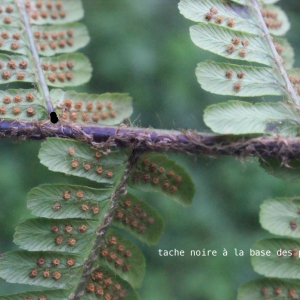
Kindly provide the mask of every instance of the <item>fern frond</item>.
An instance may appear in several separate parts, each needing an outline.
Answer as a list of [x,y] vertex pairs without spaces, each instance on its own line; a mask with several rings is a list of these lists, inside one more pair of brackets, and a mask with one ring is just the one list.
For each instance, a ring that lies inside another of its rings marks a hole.
[[[283,61],[279,54],[283,56],[288,67],[292,67],[293,61],[293,51],[286,40],[278,38],[271,40],[269,34],[280,36],[286,33],[290,27],[286,14],[278,7],[270,5],[271,1],[262,1],[260,9],[256,1],[233,1],[242,5],[237,5],[233,3],[215,0],[182,0],[179,4],[180,12],[187,18],[201,23],[191,27],[190,34],[193,42],[198,46],[226,58],[266,65],[264,68],[253,65],[236,65],[225,63],[217,63],[210,61],[199,64],[196,70],[197,78],[203,89],[214,93],[237,96],[249,97],[265,95],[280,95],[286,98],[296,109],[300,102],[297,94],[297,81],[291,82],[286,71],[283,66]],[[210,113],[208,118],[208,112],[216,111],[217,104],[207,111],[205,119],[210,121],[205,123],[217,133],[237,134],[254,133],[255,124],[261,123],[261,118],[266,118],[262,123],[267,124],[270,117],[268,113],[264,116],[265,112],[263,106],[256,106],[257,116],[253,115],[247,122],[243,122],[243,130],[234,127],[239,125],[240,116],[235,113],[240,113],[236,102],[234,107],[230,105],[221,104],[219,112],[226,107],[226,111],[230,113],[230,119],[218,115]],[[285,121],[281,118],[280,122],[292,122],[295,126],[286,127],[281,133],[296,135],[298,130],[298,113],[287,114]],[[268,133],[268,127],[264,126],[257,130],[261,133]],[[211,127],[211,123],[216,125],[219,121],[224,125]],[[293,69],[288,75],[298,73]],[[217,128],[228,128],[223,131]],[[241,103],[241,107],[245,105]],[[260,119],[257,119],[258,114]]]

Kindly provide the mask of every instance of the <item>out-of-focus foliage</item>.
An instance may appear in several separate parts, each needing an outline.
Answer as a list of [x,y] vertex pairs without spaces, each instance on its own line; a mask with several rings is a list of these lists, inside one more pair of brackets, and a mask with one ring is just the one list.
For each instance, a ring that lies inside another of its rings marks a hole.
[[[173,158],[181,159],[180,164],[187,168],[196,186],[196,195],[192,205],[183,209],[181,205],[176,205],[166,197],[149,195],[147,200],[156,207],[166,222],[165,232],[157,245],[152,247],[146,246],[133,239],[146,256],[146,276],[139,292],[142,300],[163,299],[182,300],[180,299],[208,300],[235,299],[237,289],[243,282],[257,278],[250,263],[249,249],[257,240],[271,236],[259,225],[259,206],[264,199],[278,197],[291,197],[300,193],[300,189],[297,183],[286,183],[267,174],[259,165],[256,159],[241,162],[231,157],[221,157],[217,159],[199,158],[173,154]],[[181,17],[175,0],[122,0],[97,0],[84,0],[85,18],[82,22],[87,25],[92,41],[83,51],[90,59],[94,70],[92,79],[89,84],[76,88],[77,91],[90,93],[127,92],[133,97],[134,113],[130,120],[138,126],[161,128],[187,128],[205,130],[202,118],[204,108],[211,104],[227,100],[227,96],[218,96],[202,91],[197,82],[195,74],[195,67],[198,62],[207,59],[218,60],[214,56],[195,47],[190,40],[188,28],[193,23]],[[26,195],[31,188],[43,183],[72,183],[97,187],[96,183],[50,172],[40,164],[37,155],[41,142],[30,141],[18,142],[0,139],[0,254],[13,248],[12,240],[15,226],[30,216],[26,206]],[[300,8],[298,1],[279,1],[280,5],[287,14],[291,22],[291,29],[287,36],[296,53],[300,53],[300,38],[298,33]],[[190,257],[190,250],[204,249],[217,249],[218,257]],[[158,249],[174,249],[185,250],[185,257],[159,257]],[[13,286],[0,280],[0,295],[20,291],[28,287],[19,285]],[[245,255],[241,257],[234,256],[234,248],[245,250]],[[228,250],[228,257],[222,257],[223,247]],[[296,57],[295,67],[300,67],[300,57]],[[2,88],[4,89],[16,87],[13,83]]]

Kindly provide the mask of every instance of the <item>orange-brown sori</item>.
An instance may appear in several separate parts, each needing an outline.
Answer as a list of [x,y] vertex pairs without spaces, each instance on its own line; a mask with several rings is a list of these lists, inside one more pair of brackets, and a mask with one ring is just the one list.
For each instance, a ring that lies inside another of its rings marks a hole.
[[61,208],[61,204],[58,202],[57,202],[53,204],[52,209],[55,211],[59,211]]
[[76,243],[77,242],[75,238],[71,237],[69,239],[68,237],[67,244],[70,246],[74,246]]
[[87,226],[85,224],[81,224],[80,226],[79,224],[78,231],[81,233],[85,233],[87,230]]
[[19,68],[22,69],[26,69],[27,67],[27,62],[24,60],[22,60],[19,64]]
[[67,266],[70,267],[74,265],[75,264],[75,260],[72,258],[67,258],[66,263]]
[[228,45],[227,48],[227,50],[226,50],[228,54],[232,54],[234,52],[235,48],[235,46],[233,45]]
[[214,18],[215,22],[215,23],[220,24],[222,24],[223,20],[223,16],[217,16]]
[[74,230],[73,229],[72,225],[67,225],[64,227],[64,231],[68,233],[70,233]]
[[71,163],[71,167],[74,169],[78,167],[79,163],[77,159],[73,159]]
[[60,265],[60,260],[56,258],[54,258],[53,260],[52,258],[51,265],[56,267]]
[[226,70],[225,75],[226,78],[231,79],[232,79],[233,73],[233,71],[231,70]]
[[11,75],[10,71],[6,70],[2,72],[2,77],[4,80],[8,80],[11,76]]
[[55,243],[58,245],[62,244],[63,240],[63,237],[61,236],[57,236],[55,239]]
[[0,114],[2,114],[2,115],[6,113],[6,109],[5,106],[0,106]]
[[69,191],[64,191],[63,194],[63,198],[66,200],[70,199],[71,195],[71,192]]
[[45,259],[41,257],[40,256],[37,260],[37,265],[42,266],[44,263],[45,265]]
[[17,76],[17,80],[24,80],[25,78],[25,74],[22,72],[18,72],[16,78]]
[[89,207],[88,203],[83,203],[81,206],[81,210],[83,211],[87,211],[89,208]]
[[6,95],[3,97],[3,103],[6,104],[10,104],[11,103],[11,99],[10,96]]
[[31,278],[35,278],[38,274],[38,270],[35,268],[33,268],[33,270],[32,268],[29,274],[29,275]]
[[238,90],[239,92],[241,88],[241,84],[238,82],[239,83],[235,83],[233,87],[234,91],[238,92]]
[[76,196],[79,198],[83,198],[85,194],[84,191],[80,190],[79,189],[76,193]]
[[83,164],[84,169],[87,171],[89,171],[91,169],[92,165],[90,163],[86,162]]
[[75,153],[75,148],[74,147],[70,147],[68,150],[69,155],[73,156]]
[[99,209],[98,205],[95,205],[91,208],[94,215],[98,214],[100,211],[100,207]]
[[51,230],[53,233],[57,233],[59,231],[59,227],[57,225],[53,225],[51,228]]
[[13,97],[13,101],[16,103],[20,103],[22,100],[22,96],[18,94],[17,94]]
[[21,110],[20,107],[16,106],[14,107],[13,107],[12,111],[14,115],[16,115],[20,114]]
[[27,111],[27,116],[32,117],[34,114],[35,116],[35,110],[31,107],[27,108],[27,109],[26,113]]
[[53,271],[52,277],[53,279],[58,280],[61,278],[61,273],[59,271],[55,271],[54,273]]

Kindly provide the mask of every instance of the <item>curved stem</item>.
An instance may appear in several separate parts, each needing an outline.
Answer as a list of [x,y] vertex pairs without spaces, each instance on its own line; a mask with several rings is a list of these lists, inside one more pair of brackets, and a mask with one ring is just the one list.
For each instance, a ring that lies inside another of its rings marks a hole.
[[36,70],[37,72],[39,84],[46,103],[47,109],[49,114],[54,111],[53,108],[48,87],[46,83],[45,77],[40,63],[40,59],[35,45],[33,34],[31,29],[30,24],[26,10],[25,4],[25,0],[17,0],[17,2],[22,19],[24,27],[25,27],[26,33],[29,43],[30,50],[34,61]]
[[52,124],[49,122],[40,123],[20,122],[9,120],[2,120],[0,123],[0,137],[4,137],[17,138],[22,140],[31,139],[41,140],[50,137],[59,137],[79,140],[91,143],[103,143],[103,146],[114,146],[140,149],[143,151],[166,151],[181,152],[194,155],[234,155],[242,157],[250,156],[279,158],[283,160],[296,159],[300,159],[300,138],[284,137],[275,136],[239,135],[222,135],[191,131],[189,130],[185,131],[163,130],[140,128],[134,128],[106,126],[86,126],[82,127],[60,126]]
[[126,169],[120,182],[115,190],[112,194],[110,200],[109,208],[103,219],[101,223],[98,227],[95,232],[96,238],[92,249],[90,253],[83,266],[83,271],[82,276],[74,293],[69,296],[69,300],[79,300],[85,294],[85,290],[86,282],[89,277],[93,271],[93,264],[97,259],[99,255],[100,247],[104,244],[105,240],[105,236],[108,226],[110,226],[113,221],[115,211],[118,206],[120,199],[120,197],[126,193],[126,182],[133,168],[138,157],[138,155],[133,153],[130,158]]

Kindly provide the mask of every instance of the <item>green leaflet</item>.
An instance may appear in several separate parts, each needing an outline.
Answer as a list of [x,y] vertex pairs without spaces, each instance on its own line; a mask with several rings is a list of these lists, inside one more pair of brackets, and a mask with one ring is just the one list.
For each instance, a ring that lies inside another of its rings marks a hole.
[[[61,254],[53,252],[30,252],[21,250],[6,253],[0,259],[0,277],[11,283],[21,283],[33,285],[39,285],[47,287],[64,288],[68,288],[74,284],[80,279],[78,277],[81,270],[80,266],[84,263],[81,257],[69,254]],[[45,263],[39,265],[38,262],[43,262]],[[74,279],[70,281],[70,275]],[[45,271],[50,271],[46,275]]]
[[70,291],[59,289],[61,290],[51,290],[35,291],[31,291],[15,294],[13,294],[5,296],[0,296],[0,300],[23,300],[27,298],[31,297],[34,299],[38,299],[42,297],[46,297],[48,299],[62,300],[66,300],[70,294]]
[[243,10],[244,18],[234,10],[234,5],[229,6],[227,2],[216,0],[181,0],[178,6],[180,11],[186,18],[199,23],[212,23],[217,25],[221,27],[230,28],[237,31],[245,33],[255,34],[259,33],[257,28],[254,23],[250,17],[250,12],[244,8]]
[[286,93],[282,86],[284,86],[283,79],[270,68],[261,67],[243,66],[225,63],[218,63],[211,61],[208,61],[200,63],[196,69],[196,74],[198,81],[203,89],[216,94],[249,97],[267,95],[285,95]]
[[44,107],[43,99],[36,89],[8,89],[10,90],[0,91],[0,117],[4,119],[20,119],[29,121],[30,120],[34,120],[41,119],[45,117],[47,113]]
[[23,33],[21,28],[18,28],[6,25],[1,25],[0,28],[1,37],[0,48],[1,51],[6,51],[24,55],[26,55],[28,50],[27,47],[25,36]]
[[252,247],[252,250],[261,252],[269,250],[272,254],[269,256],[251,256],[251,262],[255,271],[260,274],[265,276],[283,278],[298,279],[300,275],[300,262],[299,258],[300,242],[294,240],[288,239],[265,239],[258,242]]
[[57,219],[70,218],[93,219],[101,220],[108,209],[108,201],[111,196],[112,189],[95,189],[82,186],[54,184],[50,185],[46,184],[34,188],[29,192],[27,200],[27,207],[32,210],[32,213],[37,216]]
[[300,224],[300,200],[296,198],[277,198],[275,199],[271,199],[265,200],[261,206],[260,217],[260,222],[263,228],[267,230],[273,234],[287,236],[296,238],[300,238],[300,228],[298,227]]
[[50,93],[54,107],[56,107],[56,111],[63,119],[74,122],[87,124],[89,123],[103,125],[113,125],[120,124],[125,119],[129,118],[133,112],[132,105],[132,98],[128,94],[112,93],[107,93],[99,95],[95,94],[76,93],[75,91],[71,91],[65,92],[58,89],[53,89]]
[[238,293],[237,300],[251,300],[280,299],[297,299],[300,295],[300,284],[298,283],[275,279],[261,279],[250,281],[244,284],[239,288]]
[[[269,57],[269,51],[260,36],[234,31],[230,29],[220,27],[213,24],[199,24],[190,27],[190,35],[193,42],[199,47],[229,59],[234,59],[259,63],[265,65],[272,66],[273,62]],[[234,39],[239,42],[235,44],[233,43]]]
[[165,155],[148,152],[141,155],[138,160],[132,173],[132,175],[128,180],[128,186],[145,191],[154,191],[162,193],[171,199],[183,205],[187,205],[191,204],[195,191],[194,185],[188,173],[180,166],[166,156]]
[[66,24],[49,26],[32,26],[32,30],[35,42],[40,55],[47,56],[52,56],[59,53],[69,53],[74,52],[79,49],[87,45],[90,39],[86,26],[80,23],[70,23]]
[[294,50],[290,44],[287,40],[288,39],[282,38],[274,37],[275,45],[275,47],[279,55],[281,55],[282,58],[284,63],[284,67],[288,70],[293,68],[294,62]]
[[92,68],[90,63],[87,57],[80,53],[71,53],[69,54],[64,54],[59,56],[53,57],[44,57],[40,59],[46,81],[49,86],[59,87],[76,86],[81,85],[89,81],[91,76]]
[[100,249],[100,253],[99,258],[100,264],[109,268],[115,273],[123,279],[130,283],[134,287],[139,287],[142,283],[145,271],[145,259],[142,253],[138,247],[128,240],[124,239],[116,230],[109,229],[105,235],[105,243]]
[[281,160],[279,160],[272,158],[267,158],[269,159],[260,160],[260,166],[265,169],[265,171],[271,175],[289,182],[295,181],[299,181],[300,179],[300,162],[296,160],[290,160],[286,166],[284,164],[283,165]]
[[73,22],[78,20],[83,17],[84,13],[82,5],[81,0],[69,0],[57,1],[59,0],[52,1],[52,7],[47,6],[47,2],[42,0],[42,5],[37,5],[38,0],[33,0],[35,1],[31,1],[31,6],[26,9],[31,10],[30,14],[31,20],[30,20],[32,24],[38,24],[42,25],[51,24],[61,24]]
[[295,135],[298,130],[298,126],[295,124],[300,120],[295,110],[280,103],[260,103],[252,104],[245,102],[232,100],[227,102],[213,105],[210,106],[205,109],[204,118],[205,124],[211,128],[214,132],[222,134],[244,134],[253,133],[278,132],[285,134],[290,134]]
[[128,193],[120,199],[120,203],[115,213],[113,225],[117,226],[124,229],[129,232],[137,238],[149,245],[153,245],[157,243],[163,231],[164,225],[163,219],[157,211],[144,201],[139,200],[138,198],[129,193]]
[[14,236],[14,243],[26,250],[33,251],[53,251],[69,253],[77,253],[83,255],[88,254],[91,250],[95,236],[95,230],[99,222],[92,221],[76,220],[68,219],[58,220],[39,218],[35,218],[33,219],[29,219],[23,222],[16,227],[16,232]]
[[56,138],[48,138],[46,142],[43,143],[39,153],[39,157],[42,164],[46,165],[50,170],[81,177],[87,178],[96,182],[103,183],[107,186],[111,186],[120,179],[125,168],[126,156],[123,151],[113,151],[106,153],[91,148],[87,143]]
[[[100,295],[105,295],[108,300],[110,295],[111,299],[117,298],[127,300],[125,299],[134,300],[138,300],[140,299],[138,295],[135,291],[130,285],[129,283],[119,277],[115,272],[110,270],[106,267],[102,266],[100,262],[96,260],[94,264],[95,267],[93,272],[86,282],[85,290],[92,286],[95,291]],[[97,300],[100,298],[92,292],[90,293],[86,293],[80,298],[86,300]]]
[[0,67],[1,65],[0,72],[0,84],[6,84],[12,82],[35,82],[35,80],[33,68],[29,59],[25,56],[15,55],[11,56],[3,54],[0,54]]
[[13,0],[4,0],[6,1],[1,1],[3,2],[1,7],[2,9],[2,11],[0,15],[0,24],[14,27],[21,27],[20,18],[17,6]]
[[[266,24],[270,33],[277,36],[281,36],[285,34],[290,28],[290,24],[286,14],[285,13],[282,9],[276,6],[272,5],[262,5],[261,7],[261,11],[264,18]],[[275,15],[273,15],[269,16],[271,12]]]

